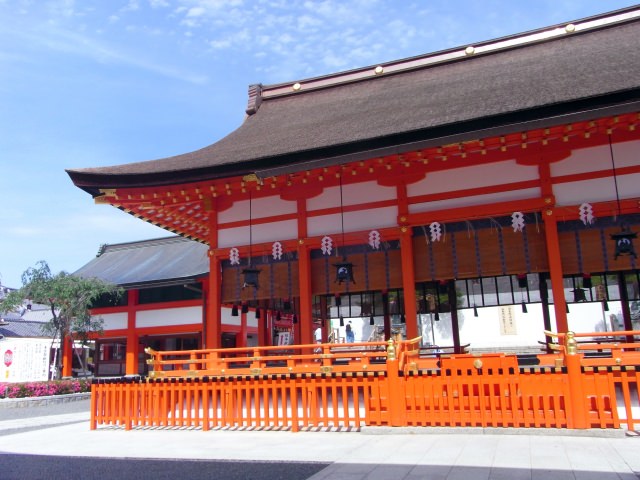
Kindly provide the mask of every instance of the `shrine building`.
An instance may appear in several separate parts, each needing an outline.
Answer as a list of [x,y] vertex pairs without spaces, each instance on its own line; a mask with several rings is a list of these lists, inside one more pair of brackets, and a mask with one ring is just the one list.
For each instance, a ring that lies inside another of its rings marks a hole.
[[[474,325],[496,325],[496,335],[509,339],[530,328],[544,341],[544,330],[560,332],[581,328],[581,322],[632,331],[640,306],[637,233],[640,227],[640,9],[638,6],[506,37],[338,73],[272,85],[250,85],[245,121],[227,136],[199,150],[167,158],[113,166],[66,170],[75,185],[89,193],[97,204],[113,206],[179,236],[137,246],[139,250],[110,247],[103,257],[161,247],[163,254],[126,257],[112,278],[129,290],[124,303],[96,310],[103,315],[118,314],[117,328],[106,325],[105,338],[122,338],[126,374],[138,373],[144,338],[180,338],[184,349],[273,344],[277,341],[312,345],[319,326],[323,341],[343,341],[345,324],[353,320],[358,342],[381,336],[423,337],[423,346],[461,352],[482,334]],[[154,292],[162,288],[171,300],[162,313],[147,314]],[[189,306],[189,321],[172,308]],[[278,325],[290,338],[273,333]],[[146,279],[140,270],[157,272]]]

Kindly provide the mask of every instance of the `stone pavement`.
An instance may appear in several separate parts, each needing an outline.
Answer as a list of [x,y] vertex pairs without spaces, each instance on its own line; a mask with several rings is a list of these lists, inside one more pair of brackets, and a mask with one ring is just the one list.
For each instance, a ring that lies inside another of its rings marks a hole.
[[327,462],[331,465],[314,475],[309,480],[340,479],[447,479],[590,479],[607,480],[611,479],[638,480],[640,476],[640,436],[626,435],[620,431],[587,431],[576,435],[571,432],[516,429],[418,429],[366,428],[359,432],[310,431],[297,433],[246,429],[216,429],[206,432],[188,428],[138,428],[128,431],[113,427],[100,427],[94,431],[89,430],[88,411],[0,420],[0,452],[42,455],[131,458],[214,459],[252,461]]

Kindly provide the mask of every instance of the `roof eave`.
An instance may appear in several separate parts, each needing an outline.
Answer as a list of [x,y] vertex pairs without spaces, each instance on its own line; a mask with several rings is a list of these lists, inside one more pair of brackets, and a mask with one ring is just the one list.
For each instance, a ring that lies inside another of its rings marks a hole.
[[361,141],[251,160],[194,169],[135,174],[109,174],[70,169],[66,170],[74,184],[95,197],[102,194],[101,189],[114,188],[135,188],[161,186],[229,178],[254,173],[261,178],[326,166],[343,164],[393,154],[401,154],[409,151],[475,139],[554,126],[577,121],[591,120],[601,117],[640,111],[640,88],[600,96],[507,113],[491,117],[485,117],[382,137],[370,138]]

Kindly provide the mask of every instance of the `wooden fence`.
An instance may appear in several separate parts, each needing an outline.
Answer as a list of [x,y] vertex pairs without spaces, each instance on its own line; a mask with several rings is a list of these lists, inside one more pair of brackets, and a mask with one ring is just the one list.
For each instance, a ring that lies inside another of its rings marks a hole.
[[421,356],[417,339],[404,342],[307,345],[237,349],[160,352],[148,350],[152,372],[148,379],[139,377],[98,380],[92,384],[91,429],[101,425],[114,425],[130,429],[136,427],[194,427],[204,429],[234,427],[301,429],[320,427],[358,428],[362,426],[449,426],[568,428],[626,428],[632,431],[640,422],[638,343],[625,341],[640,332],[615,332],[626,336],[621,344],[601,333],[556,335],[555,354],[541,354],[523,364],[523,357],[502,354]]

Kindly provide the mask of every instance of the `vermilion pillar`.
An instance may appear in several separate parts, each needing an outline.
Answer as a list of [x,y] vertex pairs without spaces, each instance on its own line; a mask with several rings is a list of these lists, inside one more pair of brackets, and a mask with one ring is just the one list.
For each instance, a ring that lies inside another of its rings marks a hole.
[[402,232],[400,238],[403,288],[404,296],[404,307],[406,326],[406,335],[407,339],[412,339],[418,336],[415,280],[414,259],[412,233],[411,227],[402,227]]
[[128,292],[127,317],[127,341],[126,348],[125,371],[125,375],[138,375],[139,340],[138,335],[136,332],[136,310],[139,298],[139,290],[133,289]]
[[307,236],[307,208],[305,199],[297,199],[297,228],[299,241],[298,246],[299,302],[299,318],[298,329],[296,329],[298,343],[303,344],[310,344],[314,342],[313,337],[313,320],[311,272],[311,267],[310,250],[304,240]]
[[310,344],[314,342],[313,337],[313,321],[311,275],[311,269],[310,250],[302,243],[300,243],[298,249],[299,285],[300,301],[299,330],[300,335],[299,339],[301,344]]
[[61,347],[64,342],[64,350],[62,360],[62,369],[61,373],[62,377],[72,377],[72,371],[73,349],[74,345],[73,338],[69,336],[65,336],[61,341]]
[[222,280],[221,269],[221,262],[220,258],[216,256],[214,250],[209,250],[209,278],[206,307],[207,308],[206,317],[206,331],[204,341],[204,348],[208,349],[221,348],[221,333],[222,329],[221,322],[221,284]]
[[550,277],[552,289],[557,331],[565,334],[568,330],[568,324],[566,312],[566,301],[564,296],[562,263],[557,226],[557,220],[553,209],[546,209],[543,213],[545,228],[545,234]]
[[221,348],[222,340],[221,335],[222,331],[221,316],[221,310],[222,306],[221,299],[222,274],[221,267],[221,259],[217,254],[216,250],[218,246],[218,215],[215,209],[215,204],[211,203],[207,208],[208,212],[209,236],[209,277],[206,304],[206,325],[203,344],[203,348],[208,349]]
[[240,329],[237,335],[236,340],[236,347],[243,348],[247,347],[247,325],[248,317],[249,313],[240,313]]

